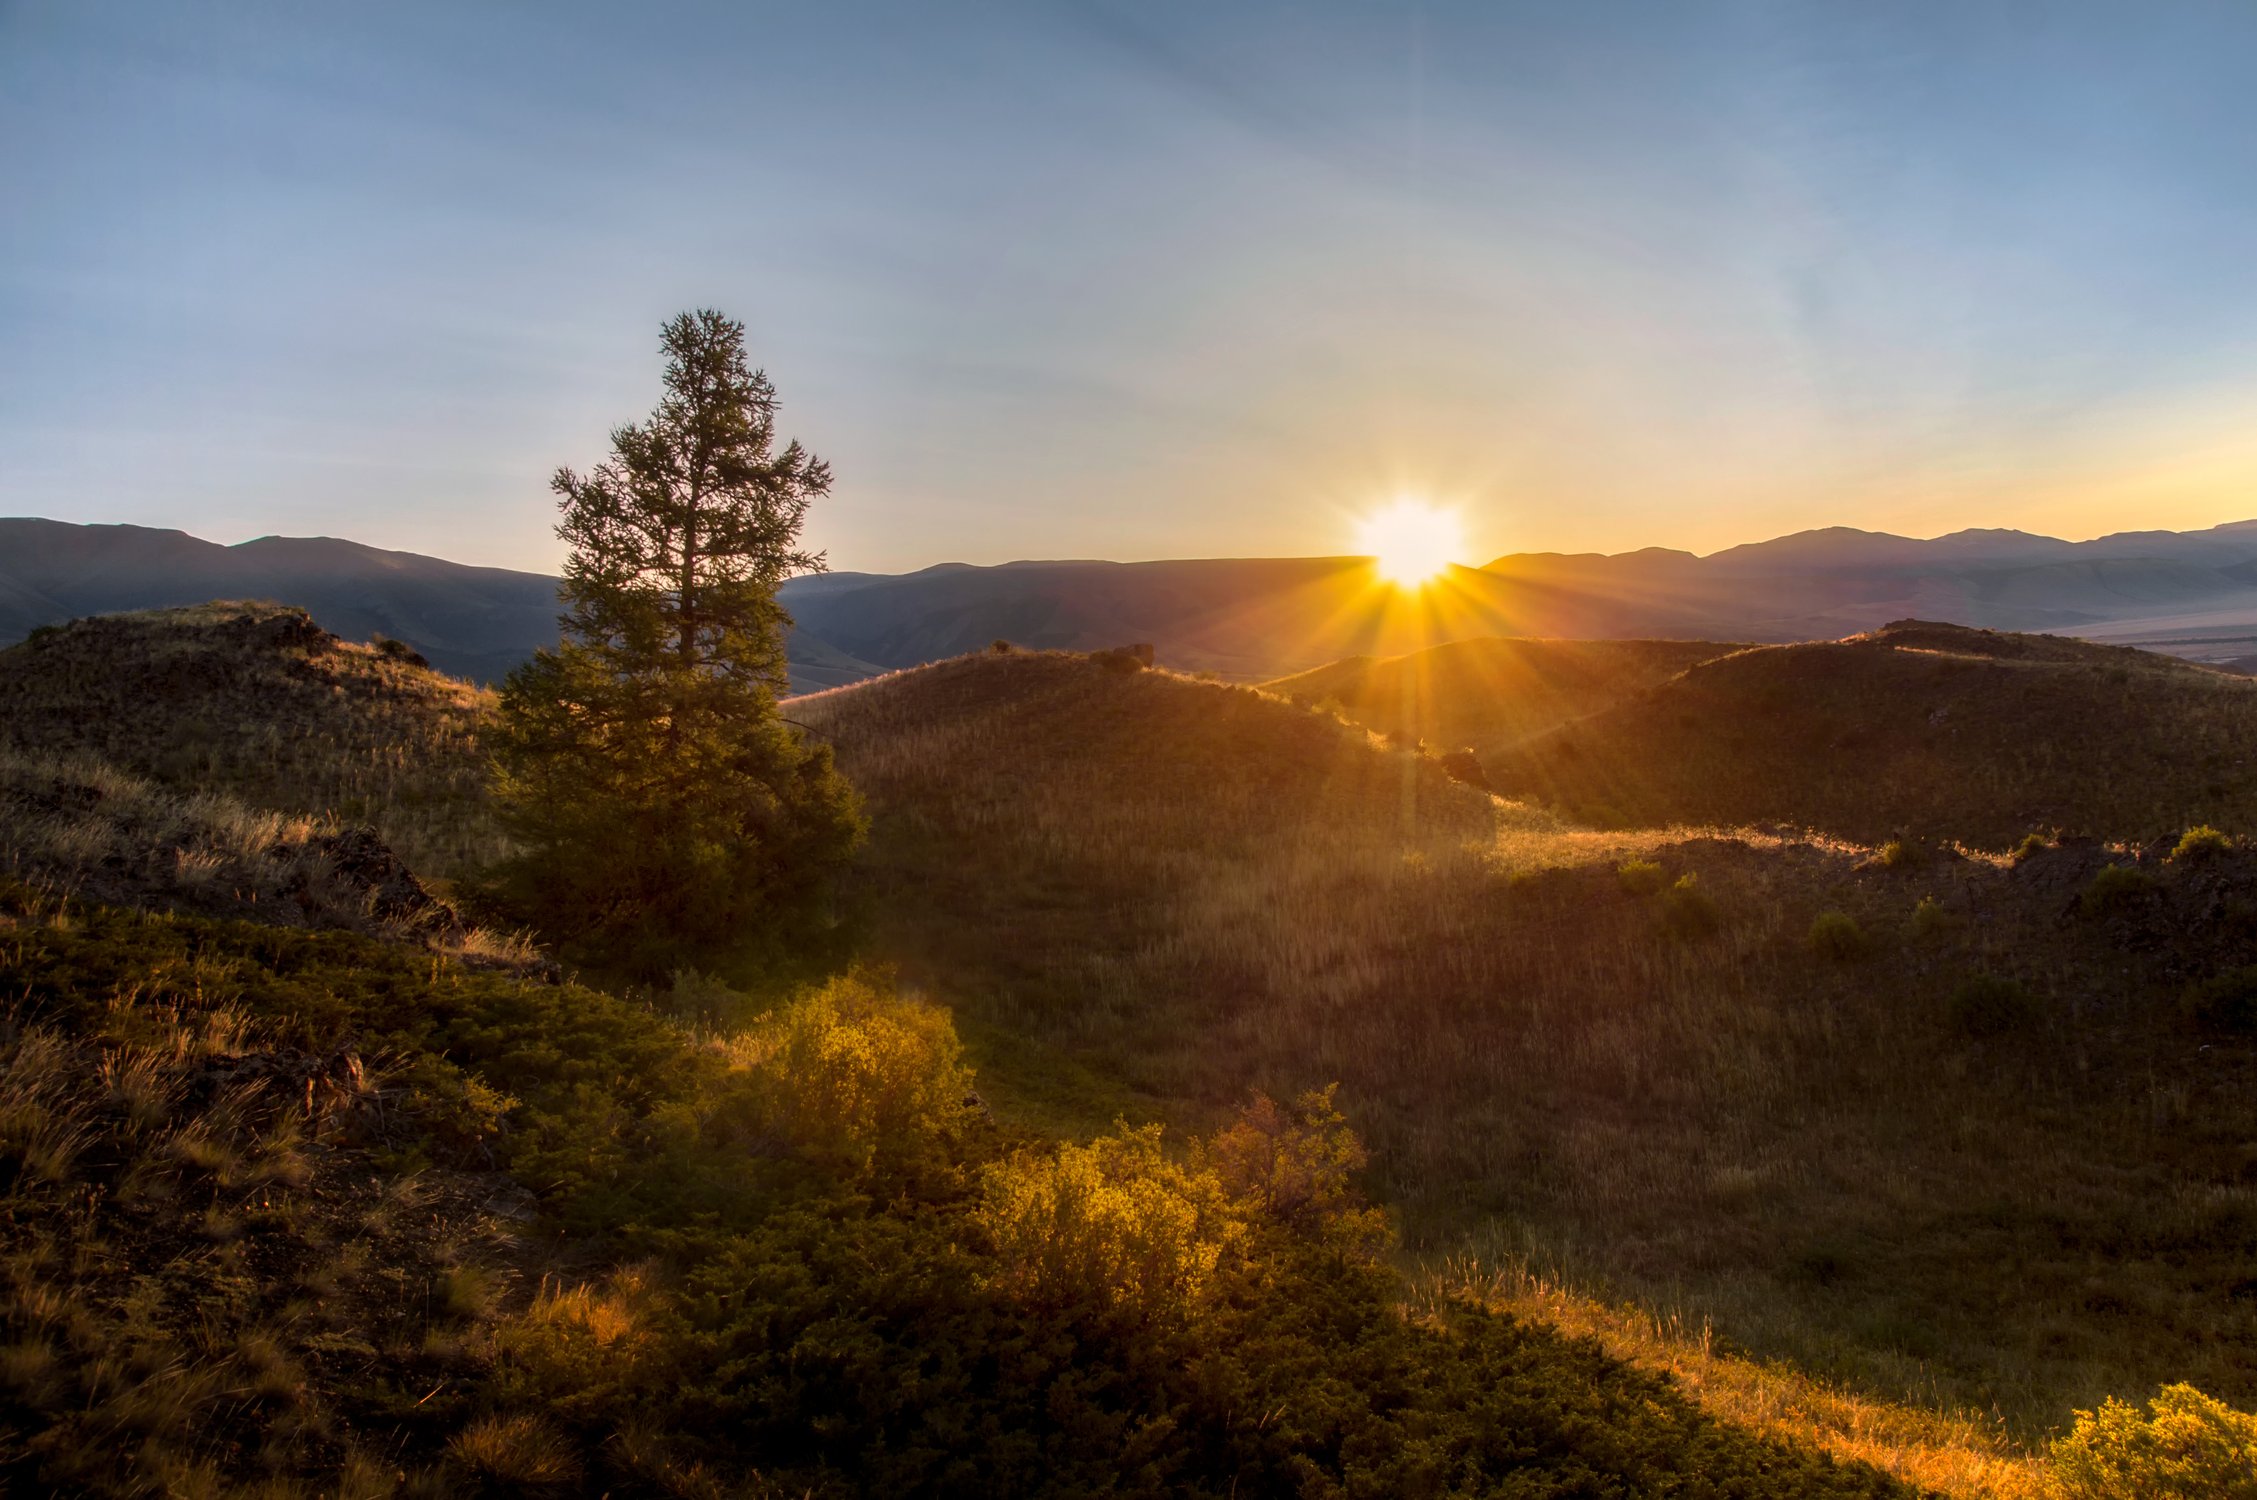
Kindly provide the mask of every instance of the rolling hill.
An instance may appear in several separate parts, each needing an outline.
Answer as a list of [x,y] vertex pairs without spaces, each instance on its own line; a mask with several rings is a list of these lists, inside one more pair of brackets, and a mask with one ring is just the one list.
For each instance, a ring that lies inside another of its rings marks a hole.
[[1347,718],[1379,733],[1425,741],[1438,750],[1469,749],[1486,758],[1656,686],[1688,668],[1741,648],[1706,642],[1656,641],[1575,641],[1487,638],[1457,642],[1394,658],[1355,657],[1264,684],[1266,690],[1305,704],[1334,706]]
[[89,760],[183,793],[219,794],[259,810],[369,824],[415,868],[426,875],[451,876],[496,854],[498,836],[484,807],[485,769],[475,747],[479,727],[491,709],[492,693],[449,677],[398,651],[340,641],[297,608],[225,602],[81,619],[0,651],[0,749],[50,759]]
[[2140,842],[2206,823],[2241,834],[2257,832],[2257,760],[2257,680],[2157,654],[2054,637],[2003,634],[1911,620],[1844,641],[1752,648],[1720,656],[1548,734],[1483,756],[1484,772],[1498,791],[1537,798],[1585,821],[1625,828],[1663,822],[1781,823],[1873,843],[1902,836],[2005,848],[2029,834],[2058,832]]
[[[2250,962],[2257,855],[2127,857],[2072,843],[2005,860],[1885,861],[1856,846],[1687,827],[1595,834],[1452,782],[1434,762],[1274,696],[1068,654],[986,653],[794,701],[793,713],[830,738],[875,815],[867,869],[873,952],[955,1013],[1002,1109],[1080,1129],[1118,1113],[1202,1122],[1255,1086],[1282,1097],[1333,1081],[1373,1147],[1375,1181],[1432,1253],[1470,1242],[1709,1321],[1729,1341],[1874,1391],[2000,1412],[2025,1437],[2053,1430],[2073,1404],[2182,1377],[2244,1404],[2257,1392],[2257,1306],[2237,1291],[2257,1049],[2216,1012],[2181,999]],[[1920,672],[1992,672],[1994,661],[1902,639],[1837,649],[1893,652]],[[2075,644],[2037,642],[2013,669],[2038,671]]]

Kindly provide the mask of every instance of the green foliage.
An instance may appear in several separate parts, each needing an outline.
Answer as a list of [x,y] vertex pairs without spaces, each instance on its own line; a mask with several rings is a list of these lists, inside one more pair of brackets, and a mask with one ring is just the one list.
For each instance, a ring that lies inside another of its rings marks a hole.
[[1657,862],[1634,859],[1623,863],[1617,872],[1621,890],[1636,896],[1650,896],[1661,892],[1669,884],[1667,874]]
[[993,1247],[995,1284],[1014,1298],[1051,1309],[1090,1306],[1124,1311],[1140,1319],[1181,1319],[1203,1302],[1225,1254],[1236,1249],[1245,1234],[1242,1213],[1213,1172],[1176,1163],[1161,1150],[1161,1127],[1123,1128],[1083,1146],[1064,1144],[1050,1153],[1022,1153],[986,1168],[973,1220]]
[[931,1005],[881,992],[864,980],[843,977],[777,1010],[725,1045],[729,1058],[753,1077],[752,1099],[763,1130],[803,1154],[846,1174],[862,1176],[880,1167],[898,1171],[942,1156],[956,1142],[976,1101],[971,1071],[961,1063],[961,1047],[948,1014]]
[[2073,1430],[2052,1447],[2055,1476],[2065,1500],[2116,1500],[2136,1496],[2143,1500],[2257,1500],[2257,1416],[2235,1410],[2187,1383],[2163,1386],[2144,1414],[2134,1405],[2111,1397],[2096,1410],[2079,1412]]
[[2022,1029],[2037,1019],[2038,1007],[2035,998],[2021,981],[1996,975],[1980,974],[1968,977],[1957,986],[1950,999],[1949,1012],[1953,1025],[1963,1034],[1978,1038],[1996,1037]]
[[1699,886],[1696,875],[1688,872],[1662,893],[1661,906],[1663,921],[1668,930],[1680,937],[1694,939],[1709,936],[1722,926],[1722,915],[1715,902]]
[[2103,919],[2128,913],[2142,908],[2157,889],[2155,877],[2147,871],[2128,865],[2109,865],[2097,872],[2080,897],[2079,908],[2089,918]]
[[1901,838],[1888,841],[1876,852],[1875,861],[1880,867],[1892,870],[1902,870],[1916,868],[1924,862],[1919,846]]
[[613,456],[586,476],[559,469],[554,481],[564,515],[557,532],[571,547],[563,585],[565,642],[513,671],[503,690],[493,744],[502,817],[525,851],[501,871],[499,894],[566,950],[654,979],[687,959],[721,963],[758,937],[821,924],[827,884],[862,836],[860,807],[821,743],[806,739],[778,715],[788,620],[775,591],[791,573],[821,570],[822,558],[797,547],[807,506],[829,488],[828,467],[794,443],[774,449],[774,388],[745,362],[742,325],[705,311],[666,325],[666,396],[648,421],[615,431]]
[[1922,941],[1933,941],[1952,929],[1955,924],[1954,918],[1933,895],[1923,895],[1915,905],[1910,921],[1910,932],[1915,939]]
[[1353,1182],[1369,1161],[1363,1145],[1334,1103],[1337,1085],[1303,1094],[1290,1111],[1258,1091],[1235,1122],[1207,1143],[1206,1160],[1234,1198],[1296,1231],[1363,1257],[1377,1257],[1390,1247],[1394,1237],[1383,1213],[1367,1203]]
[[2019,864],[2053,847],[2053,841],[2043,834],[2032,832],[2024,837],[2010,852],[2011,861],[2015,864]]
[[1815,917],[1807,935],[1807,946],[1814,955],[1833,962],[1847,962],[1866,957],[1873,949],[1872,940],[1848,914],[1830,909]]
[[2197,825],[2186,830],[2174,848],[2171,859],[2192,865],[2204,863],[2233,848],[2233,841],[2218,829],[2205,825]]
[[2257,966],[2245,966],[2230,970],[2189,986],[2181,1000],[2188,1017],[2201,1025],[2234,1032],[2257,1032]]

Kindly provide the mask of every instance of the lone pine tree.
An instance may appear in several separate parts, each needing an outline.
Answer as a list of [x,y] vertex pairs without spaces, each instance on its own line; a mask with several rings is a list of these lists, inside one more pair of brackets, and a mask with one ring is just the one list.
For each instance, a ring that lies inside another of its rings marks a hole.
[[776,699],[786,685],[785,633],[791,623],[776,594],[788,576],[825,567],[799,540],[809,502],[829,491],[829,467],[794,442],[775,449],[776,392],[763,373],[747,367],[742,324],[702,310],[664,326],[665,396],[647,421],[614,430],[612,456],[585,476],[560,468],[552,481],[563,514],[557,534],[572,547],[561,587],[563,640],[511,673],[502,690],[495,753],[499,805],[522,850],[501,872],[501,891],[543,930],[583,956],[652,974],[756,950],[812,914],[863,831],[858,801],[822,745],[781,718]]

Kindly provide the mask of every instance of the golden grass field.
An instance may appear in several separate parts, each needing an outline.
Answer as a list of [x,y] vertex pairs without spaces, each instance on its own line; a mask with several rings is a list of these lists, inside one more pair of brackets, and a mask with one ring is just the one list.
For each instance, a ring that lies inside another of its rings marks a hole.
[[[2175,1006],[2184,975],[2072,920],[2039,877],[2059,861],[1874,859],[1859,845],[1679,827],[1595,834],[1450,781],[1433,762],[1267,694],[1046,653],[963,658],[795,701],[789,711],[829,738],[875,813],[867,876],[876,950],[957,1011],[991,1088],[1045,1121],[1096,1124],[1115,1111],[1204,1120],[1256,1087],[1280,1096],[1337,1079],[1415,1250],[1444,1255],[1507,1229],[1550,1280],[1713,1326],[1717,1349],[1792,1362],[1826,1389],[1984,1415],[1970,1428],[2034,1442],[2107,1393],[2141,1395],[2182,1377],[2245,1406],[2257,1391],[2257,1311],[2243,1254],[2257,1222],[2257,1062],[2246,1042],[2191,1033]],[[1957,987],[1979,974],[2011,976],[2032,996],[2033,1014],[1999,1035],[1968,1035],[1951,1016]],[[1813,921],[1835,910],[1856,924],[1856,954],[1813,951]]]

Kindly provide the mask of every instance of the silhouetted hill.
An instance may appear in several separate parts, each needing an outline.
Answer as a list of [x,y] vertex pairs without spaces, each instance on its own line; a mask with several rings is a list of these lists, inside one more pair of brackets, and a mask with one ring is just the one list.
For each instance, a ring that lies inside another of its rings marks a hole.
[[[345,639],[364,640],[380,634],[408,643],[444,673],[494,683],[537,648],[557,640],[557,579],[547,575],[458,564],[418,554],[377,549],[341,539],[267,537],[226,547],[176,531],[124,525],[80,525],[30,518],[0,519],[0,646],[37,628],[88,615],[198,604],[216,600],[258,599],[305,609],[321,627]],[[788,646],[794,684],[803,691],[860,679],[880,669],[797,633]]]
[[2135,841],[2175,835],[2195,823],[2257,833],[2257,770],[2247,751],[2257,739],[2257,681],[2151,653],[2048,636],[2001,634],[1913,620],[1838,642],[1752,648],[1709,661],[1616,706],[1483,760],[1490,782],[1502,792],[1541,798],[1577,817],[1609,826],[1644,826],[1659,822],[1780,822],[1873,842],[1906,833],[2005,848],[2032,831],[2053,830]]
[[[1087,650],[1149,640],[1167,664],[1251,681],[1360,655],[1392,656],[1477,637],[1792,641],[1835,638],[1907,617],[1948,619],[1989,629],[2124,633],[2199,618],[2201,627],[2168,648],[2191,655],[2244,656],[2257,632],[2257,523],[2193,533],[2130,533],[2078,544],[2002,531],[1966,532],[1924,541],[1833,527],[1701,557],[1657,548],[1616,555],[1521,554],[1450,572],[1415,596],[1382,585],[1366,560],[1335,558],[1016,562],[986,568],[947,563],[904,575],[828,574],[790,580],[782,594],[798,623],[788,649],[795,689],[805,691],[978,649],[999,638],[1038,648]],[[81,614],[257,597],[306,608],[323,627],[349,639],[381,633],[408,641],[444,671],[491,682],[555,634],[554,580],[536,574],[477,568],[330,539],[267,538],[228,547],[146,528],[0,519],[0,642]]]

